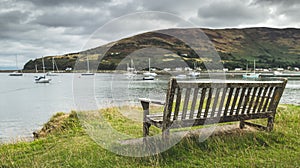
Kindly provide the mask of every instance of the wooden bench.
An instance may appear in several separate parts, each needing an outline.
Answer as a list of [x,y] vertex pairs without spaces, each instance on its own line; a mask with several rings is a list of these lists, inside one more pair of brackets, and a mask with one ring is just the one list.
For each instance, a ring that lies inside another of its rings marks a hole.
[[[152,100],[141,98],[140,100],[144,111],[143,128],[143,136],[145,137],[149,135],[149,127],[152,125],[162,129],[163,135],[169,135],[169,129],[211,124],[220,123],[240,121],[240,129],[244,128],[245,125],[254,126],[268,131],[272,130],[277,107],[287,82],[286,78],[278,81],[221,81],[217,82],[185,81],[178,81],[172,77],[168,84],[167,93],[165,102]],[[156,104],[163,105],[164,107],[163,113],[154,114],[150,114],[149,106],[151,103]],[[264,126],[244,121],[246,120],[261,119],[263,118],[267,118],[267,126]]]

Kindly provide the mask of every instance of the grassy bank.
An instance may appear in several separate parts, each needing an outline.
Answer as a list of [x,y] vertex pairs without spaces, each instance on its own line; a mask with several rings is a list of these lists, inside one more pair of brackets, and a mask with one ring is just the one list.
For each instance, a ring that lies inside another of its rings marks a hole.
[[[160,167],[300,167],[300,133],[299,129],[300,123],[300,106],[286,105],[281,105],[276,116],[274,131],[269,133],[264,131],[248,132],[242,132],[230,134],[225,134],[213,136],[209,138],[204,142],[200,143],[197,139],[192,137],[184,139],[170,149],[160,154],[154,156],[137,158],[122,156],[113,153],[100,147],[87,135],[78,120],[76,113],[73,112],[69,115],[59,113],[51,118],[38,135],[40,138],[32,142],[21,142],[14,144],[10,144],[0,145],[0,167],[151,167],[155,166]],[[121,115],[116,111],[102,111],[102,115],[111,122],[113,127],[130,134],[134,134],[134,136],[141,136],[142,132],[141,122],[135,121],[131,121]],[[152,129],[152,133],[158,132],[158,130]]]

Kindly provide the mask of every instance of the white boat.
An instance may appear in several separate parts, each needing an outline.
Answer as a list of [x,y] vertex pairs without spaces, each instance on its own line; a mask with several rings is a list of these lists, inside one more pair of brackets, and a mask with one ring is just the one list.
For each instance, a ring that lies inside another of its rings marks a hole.
[[183,74],[180,74],[174,77],[177,79],[183,79],[187,78],[187,75]]
[[48,83],[52,80],[49,78],[48,79],[45,75],[43,76],[36,76],[35,81],[37,83]]
[[278,75],[282,75],[283,73],[279,71],[274,71],[273,74],[274,76]]
[[194,69],[187,74],[188,76],[192,77],[196,77],[200,76],[200,72],[196,72],[196,65],[194,61]]
[[51,78],[48,78],[45,74],[45,70],[44,59],[42,56],[42,60],[43,70],[44,75],[40,76],[35,76],[35,83],[49,83],[51,80]]
[[255,59],[254,62],[254,72],[252,73],[246,73],[241,76],[245,79],[258,79],[260,76],[260,74],[256,74],[255,71],[256,68],[255,63]]
[[153,77],[157,76],[157,74],[153,72],[146,72],[142,74],[145,76],[153,76]]
[[[56,63],[53,56],[52,59],[52,69],[54,70],[47,72],[47,74],[45,75],[50,76],[58,76],[58,74],[56,74],[60,72],[59,71]],[[55,69],[56,67],[56,71],[57,73],[55,73]]]
[[[17,69],[17,71],[15,71],[9,74],[9,76],[23,76],[22,69],[20,73]],[[17,56],[16,57],[16,67],[18,70],[18,65]]]
[[154,80],[154,77],[158,75],[157,74],[153,72],[151,72],[150,57],[149,60],[149,64],[148,65],[149,71],[142,74],[144,75],[143,80]]
[[195,77],[200,76],[200,72],[192,71],[188,73],[188,76]]
[[90,71],[89,62],[88,57],[87,55],[87,72],[80,74],[83,76],[90,76],[95,74],[91,72]]
[[156,78],[153,76],[145,76],[144,75],[143,80],[154,80]]
[[256,79],[260,77],[260,74],[252,73],[245,73],[244,75],[243,73],[243,78],[246,79]]
[[10,72],[9,76],[23,76],[23,73],[17,72],[19,71],[15,71],[11,73]]

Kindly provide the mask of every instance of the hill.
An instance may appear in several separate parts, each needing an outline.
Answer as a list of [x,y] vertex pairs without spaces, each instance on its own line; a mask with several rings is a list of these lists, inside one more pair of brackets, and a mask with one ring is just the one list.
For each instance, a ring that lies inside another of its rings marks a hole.
[[[258,67],[263,68],[269,68],[276,67],[287,68],[288,66],[295,67],[300,67],[300,29],[290,28],[283,29],[265,28],[224,29],[209,29],[192,28],[188,29],[170,29],[140,34],[98,47],[77,53],[66,54],[61,56],[56,56],[56,61],[60,69],[63,69],[74,66],[77,58],[88,54],[91,65],[97,65],[99,70],[109,70],[114,69],[118,66],[122,68],[127,65],[120,61],[128,55],[141,49],[157,47],[167,50],[181,57],[191,67],[195,61],[201,68],[205,69],[204,62],[207,61],[214,61],[205,58],[205,56],[201,56],[201,60],[195,51],[182,41],[175,37],[179,36],[187,38],[193,43],[200,43],[198,36],[203,31],[214,45],[216,50],[220,56],[224,67],[231,69],[238,67],[245,68],[247,63],[252,63],[255,58]],[[33,70],[36,64],[41,67],[41,59],[36,59],[26,63],[24,67],[25,70]],[[46,68],[50,70],[52,66],[51,60],[51,56],[45,58]],[[79,69],[84,68],[84,59],[80,59],[77,68]],[[101,55],[102,51],[106,51],[105,56]],[[157,52],[157,54],[161,54],[161,52]],[[205,49],[200,50],[205,52]],[[98,67],[99,60],[101,61]]]

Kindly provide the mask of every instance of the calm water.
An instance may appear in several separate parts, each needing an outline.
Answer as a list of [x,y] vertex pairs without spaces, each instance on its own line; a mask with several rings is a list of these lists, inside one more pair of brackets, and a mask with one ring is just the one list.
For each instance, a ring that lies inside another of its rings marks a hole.
[[[52,82],[49,84],[38,84],[34,83],[34,74],[25,74],[21,77],[12,77],[5,73],[0,73],[0,142],[3,142],[32,137],[32,132],[42,127],[43,124],[48,121],[51,116],[57,112],[69,112],[73,110],[83,109],[81,110],[102,108],[114,104],[139,104],[137,98],[142,97],[146,97],[162,99],[164,95],[168,77],[164,76],[158,77],[158,80],[152,81],[146,81],[138,80],[140,77],[136,80],[129,80],[124,75],[114,74],[98,74],[94,76],[81,76],[78,74],[62,74],[52,77]],[[300,104],[300,80],[289,80],[287,87],[281,100],[281,103],[294,104]]]

